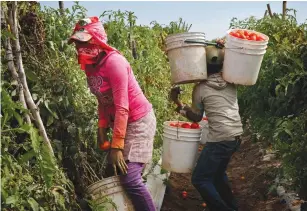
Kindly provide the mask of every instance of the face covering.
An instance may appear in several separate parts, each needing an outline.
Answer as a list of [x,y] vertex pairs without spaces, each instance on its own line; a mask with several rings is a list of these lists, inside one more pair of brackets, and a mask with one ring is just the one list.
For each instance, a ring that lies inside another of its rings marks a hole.
[[78,56],[78,62],[81,66],[81,70],[85,70],[86,65],[91,64],[95,64],[98,62],[99,54],[103,51],[101,47],[98,45],[86,42],[87,43],[82,43],[78,42],[80,43],[76,43],[76,45]]

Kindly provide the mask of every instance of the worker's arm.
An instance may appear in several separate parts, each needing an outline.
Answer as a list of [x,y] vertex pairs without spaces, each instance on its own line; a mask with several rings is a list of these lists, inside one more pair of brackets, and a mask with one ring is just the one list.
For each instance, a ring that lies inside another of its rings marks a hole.
[[105,141],[107,140],[107,130],[109,129],[109,125],[108,120],[106,113],[102,104],[98,101],[98,114],[99,118],[98,123],[98,130],[97,135],[98,133],[97,140],[98,147]]
[[193,90],[192,99],[192,108],[188,107],[190,106],[185,105],[179,100],[180,88],[178,87],[173,88],[171,91],[170,95],[171,99],[175,102],[177,106],[176,111],[191,121],[195,122],[199,122],[201,121],[203,117],[204,109],[202,99],[200,93],[199,86],[195,86]]

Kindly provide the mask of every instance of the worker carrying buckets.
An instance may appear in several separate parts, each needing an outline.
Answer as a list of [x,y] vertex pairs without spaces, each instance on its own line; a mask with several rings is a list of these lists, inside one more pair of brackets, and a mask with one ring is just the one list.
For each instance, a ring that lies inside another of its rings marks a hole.
[[[266,46],[268,42],[268,38],[264,35],[263,40],[254,40],[244,39],[239,36],[233,36],[237,29],[227,31],[226,43],[220,40],[215,43],[206,42],[204,34],[192,32],[177,34],[167,37],[166,42],[166,47],[171,69],[171,81],[173,85],[177,85],[170,90],[170,98],[177,106],[177,112],[188,119],[193,122],[201,122],[205,111],[209,130],[205,146],[200,155],[195,166],[201,134],[201,130],[192,132],[192,129],[178,128],[171,128],[168,121],[164,123],[162,167],[170,171],[180,173],[187,173],[193,171],[192,176],[192,183],[200,194],[210,210],[239,210],[229,185],[226,170],[229,162],[233,153],[237,151],[241,143],[241,135],[243,131],[239,110],[237,95],[237,84],[248,85],[252,85],[256,83],[263,56],[266,50]],[[179,96],[181,92],[180,84],[195,83],[192,95],[192,106],[185,105],[180,101]],[[257,33],[249,30],[242,30],[242,34]],[[170,130],[178,132],[170,136]]]

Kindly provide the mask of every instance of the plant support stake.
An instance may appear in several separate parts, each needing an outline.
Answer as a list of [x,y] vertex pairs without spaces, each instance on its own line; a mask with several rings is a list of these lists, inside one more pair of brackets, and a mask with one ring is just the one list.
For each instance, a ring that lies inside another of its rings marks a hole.
[[15,49],[14,53],[16,58],[17,65],[19,78],[21,82],[24,89],[24,93],[27,104],[35,120],[37,126],[39,130],[40,134],[43,138],[44,143],[46,144],[53,156],[54,154],[53,149],[49,140],[43,123],[37,106],[35,104],[33,100],[29,89],[27,83],[25,72],[23,66],[21,51],[21,49],[19,41],[18,26],[17,11],[17,3],[16,1],[9,4],[8,3],[9,9],[9,23],[12,29],[12,32],[15,37],[14,43]]

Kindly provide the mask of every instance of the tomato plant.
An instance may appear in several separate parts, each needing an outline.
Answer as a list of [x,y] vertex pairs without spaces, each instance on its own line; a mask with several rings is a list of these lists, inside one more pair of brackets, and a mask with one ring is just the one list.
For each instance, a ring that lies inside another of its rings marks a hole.
[[[307,124],[306,120],[307,110],[307,72],[303,62],[307,60],[306,54],[307,38],[307,23],[298,24],[294,14],[293,16],[290,9],[284,21],[279,14],[274,18],[266,17],[258,20],[253,17],[243,20],[233,19],[230,27],[258,31],[266,34],[269,38],[268,48],[263,60],[257,83],[251,87],[239,87],[239,100],[240,112],[246,126],[251,130],[254,141],[262,141],[264,145],[272,145],[279,155],[282,162],[280,173],[283,178],[289,180],[295,189],[299,189],[302,197],[307,197],[307,184],[306,180],[307,170]],[[263,37],[250,34],[250,39],[262,40]]]

